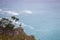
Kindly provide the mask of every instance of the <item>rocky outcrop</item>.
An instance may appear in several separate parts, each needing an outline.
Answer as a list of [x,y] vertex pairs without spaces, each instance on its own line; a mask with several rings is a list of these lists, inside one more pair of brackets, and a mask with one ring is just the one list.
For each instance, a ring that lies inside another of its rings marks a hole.
[[[30,35],[30,36],[25,33],[22,27],[17,28],[13,29],[8,29],[10,28],[7,29],[0,26],[0,35],[3,36],[7,37],[4,39],[9,40],[35,40],[35,37],[32,35]],[[3,38],[4,38],[5,37],[3,37]]]
[[[35,37],[32,35],[30,35],[30,36],[26,34],[21,26],[21,25],[20,23],[20,27],[16,28],[15,27],[14,29],[15,25],[11,23],[13,22],[7,19],[3,18],[1,19],[0,20],[0,40],[35,40]],[[15,18],[14,17],[14,19],[15,19]]]

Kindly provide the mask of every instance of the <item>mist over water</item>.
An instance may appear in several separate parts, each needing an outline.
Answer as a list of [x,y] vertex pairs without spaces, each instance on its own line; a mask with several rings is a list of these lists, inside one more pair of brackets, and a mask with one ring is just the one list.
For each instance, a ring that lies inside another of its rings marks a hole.
[[[32,3],[31,3],[31,0],[30,1],[30,2],[26,0],[26,1],[23,2],[22,0],[21,2],[17,2],[16,1],[13,3],[13,1],[12,2],[10,1],[10,3],[9,3],[9,0],[8,3],[7,3],[4,1],[0,3],[0,9],[3,9],[3,10],[9,10],[12,11],[13,10],[13,11],[18,11],[19,14],[21,15],[16,16],[20,19],[21,18],[21,20],[19,21],[23,22],[34,27],[35,29],[32,30],[32,29],[29,29],[28,27],[23,27],[24,29],[27,34],[32,34],[35,35],[35,36],[37,40],[39,39],[41,39],[41,40],[60,40],[60,4],[59,1],[56,2],[56,1],[55,2],[54,1],[53,2],[50,1],[49,3],[47,0],[43,2],[38,2],[40,0],[32,1]],[[31,15],[29,14],[29,15],[25,14],[24,13],[20,14],[20,12],[21,10],[29,10],[32,11],[32,14]],[[10,16],[5,14],[0,14],[0,17],[10,17],[11,15]],[[21,3],[23,3],[21,4]],[[15,4],[17,4],[15,5]],[[41,0],[40,1],[41,1]],[[36,2],[37,1],[37,2]]]

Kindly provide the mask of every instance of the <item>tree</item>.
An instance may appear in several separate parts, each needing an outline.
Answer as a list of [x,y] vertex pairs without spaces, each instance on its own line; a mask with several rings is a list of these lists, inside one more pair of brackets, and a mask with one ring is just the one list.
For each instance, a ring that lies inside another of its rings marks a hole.
[[11,18],[16,21],[19,21],[19,18],[17,18],[14,16],[11,17]]

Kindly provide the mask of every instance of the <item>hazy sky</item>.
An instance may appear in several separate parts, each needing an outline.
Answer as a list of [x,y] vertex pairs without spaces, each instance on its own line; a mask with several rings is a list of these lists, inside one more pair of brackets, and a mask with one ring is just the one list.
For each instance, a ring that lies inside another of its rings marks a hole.
[[19,16],[20,22],[23,22],[23,27],[25,31],[27,34],[31,34],[35,35],[36,39],[39,40],[37,39],[46,40],[60,40],[60,0],[0,0],[0,17],[10,17],[12,15],[17,15],[18,18]]
[[50,3],[48,2],[52,3],[56,3],[60,2],[60,0],[24,0],[22,1],[26,2],[30,3],[28,2],[32,3],[30,2],[37,3]]

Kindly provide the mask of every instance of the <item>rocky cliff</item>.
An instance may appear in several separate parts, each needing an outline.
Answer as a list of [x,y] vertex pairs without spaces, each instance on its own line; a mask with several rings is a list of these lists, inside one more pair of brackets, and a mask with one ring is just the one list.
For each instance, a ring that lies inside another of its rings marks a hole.
[[[0,40],[35,40],[35,37],[32,35],[28,35],[26,34],[21,26],[21,25],[20,23],[20,27],[16,28],[14,28],[15,26],[16,25],[12,24],[12,21],[8,19],[4,18],[1,18],[0,21]],[[16,20],[20,20],[19,19],[13,16],[12,19],[18,21]]]

